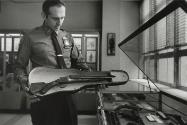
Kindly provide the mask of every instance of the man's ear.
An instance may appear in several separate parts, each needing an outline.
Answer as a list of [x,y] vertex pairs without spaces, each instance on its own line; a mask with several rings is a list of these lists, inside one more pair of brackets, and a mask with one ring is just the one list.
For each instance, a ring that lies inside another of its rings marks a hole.
[[44,20],[46,19],[46,14],[43,12],[41,12],[41,15]]

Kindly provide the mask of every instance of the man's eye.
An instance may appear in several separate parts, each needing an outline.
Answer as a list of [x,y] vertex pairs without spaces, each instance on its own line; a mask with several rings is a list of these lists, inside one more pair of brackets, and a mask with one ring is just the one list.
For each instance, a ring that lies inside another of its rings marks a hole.
[[57,21],[58,19],[59,18],[54,18],[52,19]]
[[65,19],[63,18],[65,17],[61,18],[51,18],[56,21],[61,20]]

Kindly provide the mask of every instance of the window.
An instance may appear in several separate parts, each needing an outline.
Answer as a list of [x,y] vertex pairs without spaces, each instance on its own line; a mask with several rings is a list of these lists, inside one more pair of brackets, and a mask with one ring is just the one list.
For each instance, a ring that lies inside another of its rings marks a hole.
[[173,68],[174,64],[174,58],[162,58],[158,60],[158,80],[163,83],[168,84],[174,84],[174,78],[173,80],[174,76],[173,78],[174,74],[174,66]]
[[180,75],[180,86],[182,86],[187,87],[187,77],[186,77],[187,75],[187,71],[185,67],[187,67],[187,56],[184,56],[180,58],[180,73],[179,71]]
[[14,47],[13,51],[16,52],[18,51],[20,40],[20,38],[14,38]]
[[176,12],[176,20],[177,30],[176,34],[177,46],[179,46],[179,51],[178,49],[179,56],[178,60],[179,64],[179,87],[186,88],[187,88],[187,84],[186,80],[187,81],[186,77],[187,73],[185,69],[187,69],[187,62],[186,64],[187,58],[187,15],[183,10],[179,8]]
[[[141,37],[142,39],[143,44],[144,60],[144,69],[150,78],[157,82],[167,85],[175,87],[179,87],[183,89],[187,90],[187,77],[186,79],[187,71],[187,36],[187,14],[180,8],[179,8],[162,19],[154,25],[148,29],[144,31]],[[149,18],[151,17],[158,12],[170,2],[172,1],[170,0],[150,0],[149,3]],[[148,18],[143,14],[142,15],[142,20],[146,20]],[[144,0],[143,4],[147,5],[148,1],[149,0]],[[144,7],[144,11],[142,11],[142,13],[148,13]],[[146,5],[142,6],[143,7]]]
[[[14,65],[18,49],[20,40],[22,36],[22,34],[20,33],[0,33],[0,88],[3,89],[18,89],[19,87],[20,86],[16,84],[15,85],[16,81],[14,81]],[[16,88],[11,88],[11,86],[16,86],[14,87]],[[12,84],[9,87],[8,85]],[[13,82],[14,85],[12,85]]]
[[[1,77],[4,74],[13,73],[14,71],[13,72],[13,67],[15,60],[16,53],[18,50],[19,43],[20,39],[22,36],[22,34],[18,33],[1,33],[0,36],[0,47],[1,45],[0,52],[0,62],[2,62],[1,65],[0,69],[1,71]],[[7,68],[2,68],[5,67]]]

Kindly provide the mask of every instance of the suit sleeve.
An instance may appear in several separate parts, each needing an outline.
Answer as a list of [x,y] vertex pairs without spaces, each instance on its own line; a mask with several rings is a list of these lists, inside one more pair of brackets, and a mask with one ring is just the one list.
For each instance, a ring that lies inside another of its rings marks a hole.
[[19,82],[20,83],[22,84],[20,85],[27,84],[28,79],[27,68],[29,61],[31,51],[30,47],[31,49],[30,45],[30,41],[29,37],[25,35],[20,41],[18,52],[17,59],[15,65],[15,74],[16,78]]

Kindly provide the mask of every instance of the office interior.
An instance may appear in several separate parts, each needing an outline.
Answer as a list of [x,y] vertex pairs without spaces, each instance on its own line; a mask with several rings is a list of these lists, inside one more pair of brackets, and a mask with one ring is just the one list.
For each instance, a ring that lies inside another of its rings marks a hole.
[[[82,89],[74,94],[74,99],[78,112],[79,125],[126,125],[126,122],[120,123],[113,122],[109,123],[106,119],[110,119],[107,113],[103,108],[103,100],[100,100],[100,94],[110,93],[111,96],[116,96],[120,93],[137,95],[147,99],[153,99],[153,102],[145,101],[151,106],[156,108],[160,111],[167,111],[171,114],[176,114],[181,117],[185,125],[187,120],[187,69],[187,16],[186,12],[187,4],[187,0],[64,0],[66,7],[66,17],[63,24],[63,29],[71,33],[75,43],[85,59],[85,62],[95,71],[108,71],[113,72],[118,71],[127,72],[129,80],[120,85],[110,86],[96,88],[92,88]],[[24,34],[31,29],[42,24],[41,7],[43,0],[0,0],[0,125],[31,125],[29,113],[30,103],[28,98],[14,78],[14,64],[16,59],[19,46],[19,41]],[[113,48],[110,48],[109,41],[112,37],[114,40]],[[169,124],[169,123],[154,121],[155,125],[160,124]],[[149,121],[143,123],[146,125],[153,123]],[[124,76],[120,74],[119,79],[123,79]],[[153,94],[154,99],[148,94]]]

